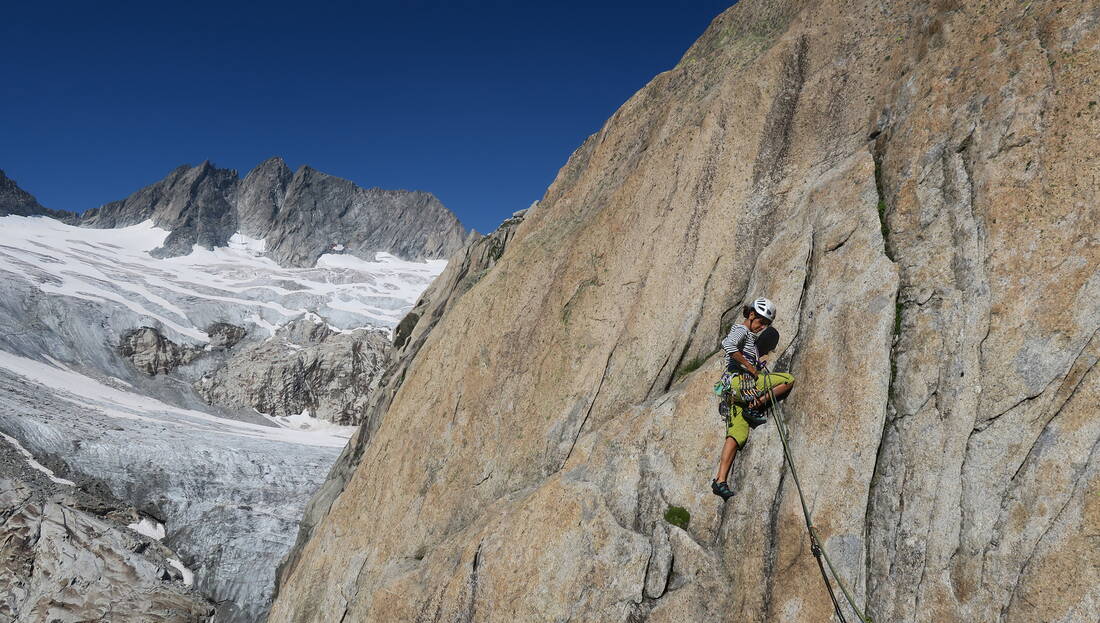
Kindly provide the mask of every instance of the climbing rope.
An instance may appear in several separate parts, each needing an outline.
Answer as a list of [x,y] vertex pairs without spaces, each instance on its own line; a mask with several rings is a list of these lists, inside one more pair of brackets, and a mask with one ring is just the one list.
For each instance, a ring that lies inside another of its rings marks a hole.
[[[874,623],[872,618],[859,608],[844,582],[840,578],[826,551],[822,547],[802,490],[796,467],[791,453],[789,441],[789,431],[782,408],[776,399],[769,378],[765,375],[766,391],[768,398],[768,409],[776,426],[782,444],[784,455],[798,494],[810,540],[811,551],[814,556],[838,618],[841,623],[847,623],[825,568],[826,564],[833,579],[841,590],[849,605],[862,623]],[[762,373],[767,373],[766,366],[761,368]]]

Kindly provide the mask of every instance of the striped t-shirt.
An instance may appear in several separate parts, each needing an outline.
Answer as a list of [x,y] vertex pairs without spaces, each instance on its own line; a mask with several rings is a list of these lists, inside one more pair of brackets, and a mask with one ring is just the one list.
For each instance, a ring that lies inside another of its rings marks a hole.
[[748,330],[746,326],[736,322],[731,328],[729,334],[722,341],[722,346],[726,353],[726,362],[728,367],[731,360],[730,355],[734,352],[740,351],[747,360],[755,367],[759,366],[759,356],[756,344],[756,335]]

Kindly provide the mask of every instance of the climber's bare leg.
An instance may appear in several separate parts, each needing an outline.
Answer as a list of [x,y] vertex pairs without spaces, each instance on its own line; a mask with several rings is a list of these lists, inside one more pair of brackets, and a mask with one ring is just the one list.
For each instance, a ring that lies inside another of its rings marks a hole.
[[734,457],[738,448],[738,445],[735,439],[731,437],[726,437],[722,452],[717,474],[715,479],[719,482],[726,482],[731,469]]
[[[777,400],[785,395],[791,390],[791,383],[783,383],[772,388],[772,394],[776,400]],[[764,394],[750,403],[749,408],[754,409],[758,409],[762,407],[766,404],[769,397],[768,394]]]

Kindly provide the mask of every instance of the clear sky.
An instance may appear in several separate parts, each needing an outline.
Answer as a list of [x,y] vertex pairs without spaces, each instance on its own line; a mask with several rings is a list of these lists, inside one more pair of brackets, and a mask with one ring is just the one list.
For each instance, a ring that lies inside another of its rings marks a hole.
[[734,0],[656,3],[559,1],[551,2],[264,2],[10,2],[0,17],[0,167],[48,208],[81,211],[121,197],[164,176],[177,165],[205,160],[245,173],[265,158],[280,154],[293,169],[304,164],[367,186],[426,190],[435,194],[468,226],[487,233],[509,214],[540,198],[571,152],[651,77],[672,67],[713,18]]

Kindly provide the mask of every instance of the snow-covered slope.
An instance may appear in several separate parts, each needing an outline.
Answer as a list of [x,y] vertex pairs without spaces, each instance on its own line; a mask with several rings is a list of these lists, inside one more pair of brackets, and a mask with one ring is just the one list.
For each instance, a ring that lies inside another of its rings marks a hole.
[[283,268],[261,255],[265,243],[237,234],[231,240],[231,246],[210,251],[197,246],[190,255],[160,260],[147,253],[162,245],[169,232],[154,227],[151,222],[118,229],[90,229],[71,226],[49,218],[9,216],[0,218],[0,270],[35,283],[42,292],[120,305],[179,338],[202,342],[208,338],[202,329],[215,315],[241,326],[251,324],[268,331],[306,313],[316,313],[340,330],[366,326],[393,328],[427,286],[444,268],[447,261],[409,262],[379,252],[373,262],[335,252],[322,256],[315,268]]
[[[249,410],[218,409],[205,404],[190,385],[251,344],[285,342],[289,327],[323,322],[353,345],[361,327],[391,330],[445,266],[445,261],[409,262],[379,253],[373,262],[334,252],[322,256],[314,268],[284,268],[262,256],[263,242],[236,235],[228,247],[167,259],[155,259],[147,252],[162,245],[169,233],[148,223],[117,229],[91,229],[70,226],[48,217],[0,216],[0,431],[58,477],[82,487],[103,487],[164,525],[164,542],[183,557],[181,564],[194,572],[194,586],[220,604],[216,621],[258,621],[264,616],[272,593],[275,567],[291,545],[304,504],[318,486],[354,428],[319,421],[305,414],[291,417],[267,417]],[[203,356],[175,374],[148,376],[119,354],[120,338],[138,327],[151,327],[177,343],[205,350]],[[217,322],[245,328],[245,344],[224,352],[206,331]]]

